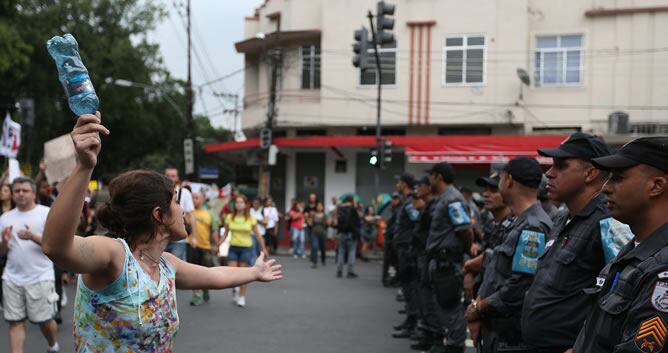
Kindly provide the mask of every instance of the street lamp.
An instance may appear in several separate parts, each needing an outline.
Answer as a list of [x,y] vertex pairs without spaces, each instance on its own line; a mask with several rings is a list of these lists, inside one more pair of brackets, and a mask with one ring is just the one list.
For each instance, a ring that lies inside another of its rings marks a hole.
[[185,116],[182,110],[178,106],[178,105],[172,97],[160,87],[142,83],[135,82],[123,79],[114,79],[110,77],[105,78],[105,83],[115,85],[121,87],[133,87],[138,88],[149,89],[157,91],[174,109],[185,122]]

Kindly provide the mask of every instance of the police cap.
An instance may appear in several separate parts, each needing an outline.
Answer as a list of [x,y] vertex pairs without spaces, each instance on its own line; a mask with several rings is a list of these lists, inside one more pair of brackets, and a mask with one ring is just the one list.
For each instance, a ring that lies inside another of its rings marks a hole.
[[512,160],[507,163],[503,170],[510,174],[514,180],[521,184],[530,188],[537,189],[541,183],[543,172],[538,162],[534,158],[524,157],[520,157]]
[[662,136],[646,137],[636,139],[626,144],[614,154],[609,156],[593,159],[592,162],[597,168],[605,170],[618,169],[625,169],[633,167],[639,164],[646,164],[662,171],[668,173],[668,137]]
[[559,158],[577,158],[589,161],[593,159],[610,155],[611,153],[610,149],[606,142],[600,138],[590,134],[579,132],[577,132],[572,134],[556,148],[548,148],[538,149],[539,154],[546,157]]

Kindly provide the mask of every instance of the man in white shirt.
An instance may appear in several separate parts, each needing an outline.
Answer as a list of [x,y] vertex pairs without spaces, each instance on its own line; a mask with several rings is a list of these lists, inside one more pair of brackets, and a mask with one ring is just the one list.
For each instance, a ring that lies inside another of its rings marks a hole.
[[0,255],[8,254],[7,262],[2,279],[4,298],[4,318],[9,324],[10,349],[12,353],[22,353],[26,334],[25,319],[39,326],[48,343],[48,352],[59,352],[59,347],[56,339],[57,325],[54,319],[58,299],[55,289],[53,264],[44,254],[41,247],[42,234],[49,211],[48,207],[36,204],[36,185],[32,179],[25,177],[18,177],[12,183],[12,198],[17,207],[3,214],[0,218],[0,227],[2,234],[0,245]]
[[[187,189],[181,186],[178,169],[171,167],[165,169],[164,175],[174,183],[177,200],[184,211],[187,224],[188,222],[190,226],[189,233],[191,241],[190,247],[196,248],[196,232],[194,212],[195,209],[191,192]],[[180,240],[182,241],[171,242],[166,246],[166,251],[171,253],[183,261],[187,261],[187,240]]]
[[276,207],[275,206],[271,197],[267,197],[264,201],[263,214],[267,221],[265,235],[265,243],[267,247],[272,253],[276,253],[278,242],[278,223],[280,219],[280,216]]

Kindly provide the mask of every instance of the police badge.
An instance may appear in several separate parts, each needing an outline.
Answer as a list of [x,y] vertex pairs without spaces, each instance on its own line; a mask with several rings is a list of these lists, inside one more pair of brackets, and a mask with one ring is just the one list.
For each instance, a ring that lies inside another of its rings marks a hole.
[[651,301],[654,308],[661,312],[668,312],[668,282],[661,281],[657,281],[654,288],[653,293],[652,291]]

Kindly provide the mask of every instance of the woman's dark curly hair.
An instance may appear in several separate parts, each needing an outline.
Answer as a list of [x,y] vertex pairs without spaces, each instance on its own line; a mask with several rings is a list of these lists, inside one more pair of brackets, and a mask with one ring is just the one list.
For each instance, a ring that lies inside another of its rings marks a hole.
[[101,225],[108,229],[112,235],[125,239],[131,247],[147,242],[157,234],[157,227],[160,223],[152,217],[152,210],[159,206],[162,217],[170,215],[174,191],[174,184],[166,177],[154,171],[140,170],[133,170],[121,174],[113,179],[109,185],[110,201],[101,207],[96,216]]

